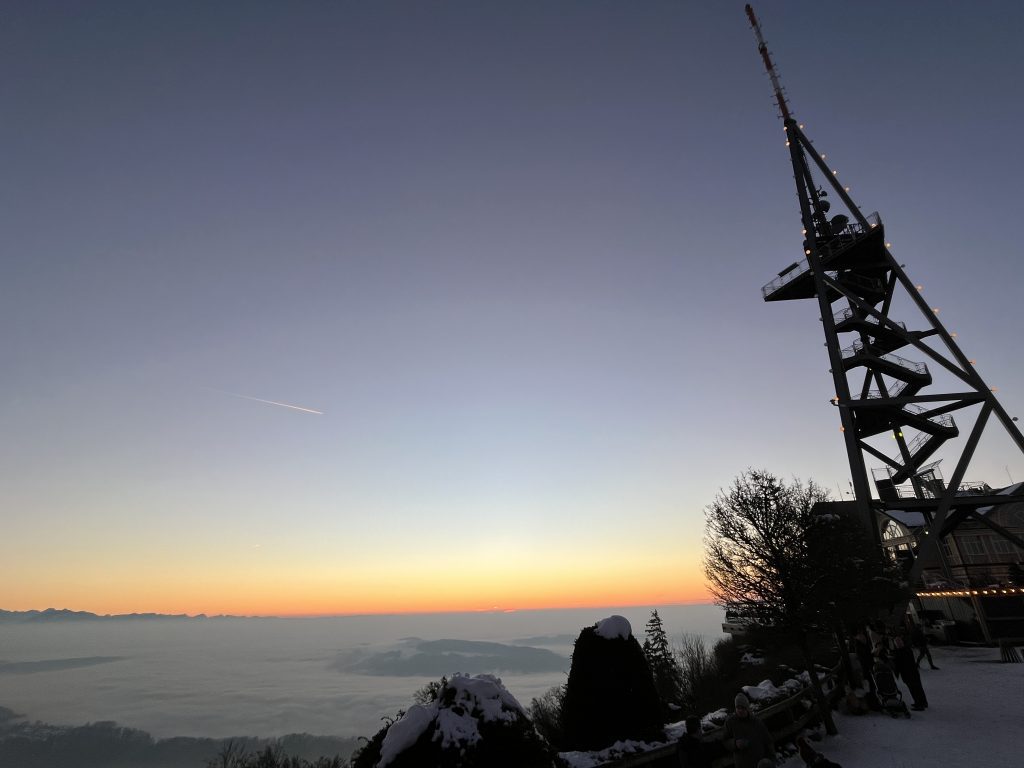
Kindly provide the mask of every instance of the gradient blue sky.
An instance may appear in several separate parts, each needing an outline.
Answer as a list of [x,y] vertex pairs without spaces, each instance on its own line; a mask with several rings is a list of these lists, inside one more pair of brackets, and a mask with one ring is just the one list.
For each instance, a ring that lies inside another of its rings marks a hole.
[[[255,613],[309,613],[667,603],[699,599],[702,509],[740,470],[753,465],[846,489],[848,471],[814,304],[763,304],[758,289],[800,254],[800,226],[784,137],[741,2],[588,2],[9,3],[0,30],[2,312],[0,607]],[[1013,414],[1021,405],[1020,207],[1024,5],[1014,2],[799,2],[755,5],[797,116],[866,211],[881,211],[895,252]],[[968,480],[1024,480],[1024,462],[997,445],[982,450]],[[236,393],[321,410],[320,416],[226,395]]]

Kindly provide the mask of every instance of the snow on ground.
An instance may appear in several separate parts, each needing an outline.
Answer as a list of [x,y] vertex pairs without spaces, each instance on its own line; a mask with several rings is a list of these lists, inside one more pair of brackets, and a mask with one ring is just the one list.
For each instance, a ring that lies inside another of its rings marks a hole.
[[[1002,664],[998,648],[936,647],[930,650],[939,670],[921,669],[922,681],[930,706],[925,712],[913,712],[910,719],[875,713],[858,716],[835,713],[839,735],[809,742],[814,749],[846,768],[1024,768],[1024,664]],[[573,768],[595,768],[636,751],[647,751],[659,745],[636,742],[620,742],[600,752],[568,752],[559,754]],[[785,693],[786,685],[779,689],[766,680],[758,686],[743,687],[748,696],[769,699]],[[704,729],[721,726],[729,712],[724,709],[704,716]],[[683,734],[682,722],[665,727],[668,738],[675,741]],[[804,762],[796,755],[780,763],[778,768],[804,768]],[[905,686],[899,686],[909,707],[912,700]]]
[[[922,664],[921,675],[929,706],[925,712],[913,712],[910,720],[875,714],[852,716],[837,713],[836,722],[839,734],[810,744],[818,751],[846,768],[861,766],[876,768],[1022,768],[1024,762],[1024,664],[1000,663],[997,648],[939,647],[930,649],[939,671]],[[781,768],[803,768],[803,761],[795,756],[780,764]],[[900,684],[906,703],[912,702],[906,687]]]
[[634,740],[621,740],[602,750],[587,752],[578,751],[560,752],[559,757],[571,768],[599,768],[605,764],[619,760],[626,756],[636,753],[647,752],[665,745],[661,742],[653,743]]

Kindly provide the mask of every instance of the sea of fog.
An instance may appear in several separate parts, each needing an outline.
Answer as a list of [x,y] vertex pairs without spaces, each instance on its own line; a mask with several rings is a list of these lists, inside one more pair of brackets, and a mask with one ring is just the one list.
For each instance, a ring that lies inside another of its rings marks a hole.
[[[410,705],[412,693],[428,682],[452,672],[497,674],[523,705],[566,679],[574,640],[580,629],[614,613],[627,617],[641,642],[651,608],[624,608],[293,619],[259,618],[35,622],[0,625],[0,704],[30,719],[66,726],[106,720],[148,732],[159,739],[174,736],[276,736],[293,733],[341,736],[373,735],[384,717]],[[710,644],[721,636],[722,611],[712,605],[658,607],[670,639],[677,642],[683,633],[703,635]]]

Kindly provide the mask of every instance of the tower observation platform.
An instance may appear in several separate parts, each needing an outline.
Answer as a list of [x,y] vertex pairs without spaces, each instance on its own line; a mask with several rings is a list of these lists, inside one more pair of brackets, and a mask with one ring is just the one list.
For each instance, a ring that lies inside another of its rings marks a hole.
[[[803,237],[801,257],[777,273],[761,290],[765,302],[808,300],[817,303],[835,389],[830,401],[837,411],[850,465],[851,480],[858,509],[871,523],[880,543],[879,511],[915,509],[927,520],[918,540],[909,579],[914,584],[938,540],[970,516],[1021,547],[1024,541],[976,512],[980,506],[1010,503],[1008,495],[970,496],[969,502],[960,492],[965,473],[988,423],[1000,423],[1019,452],[1024,453],[1024,436],[954,339],[891,252],[879,213],[863,214],[791,112],[752,7],[745,6],[783,123],[799,201]],[[947,483],[940,472],[941,454],[956,463]],[[964,441],[954,412],[969,424]],[[932,374],[939,373],[952,385],[939,385]],[[874,463],[869,482],[867,462]],[[896,319],[898,308],[907,316]]]

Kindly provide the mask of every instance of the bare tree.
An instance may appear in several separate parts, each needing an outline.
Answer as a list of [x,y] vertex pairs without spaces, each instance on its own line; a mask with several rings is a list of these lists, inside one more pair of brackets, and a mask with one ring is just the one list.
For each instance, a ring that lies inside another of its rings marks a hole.
[[764,470],[749,470],[737,477],[728,491],[721,491],[706,511],[704,568],[710,589],[718,604],[781,630],[792,637],[798,646],[813,687],[821,715],[829,735],[837,732],[811,656],[810,633],[829,611],[828,602],[822,593],[832,575],[825,559],[810,550],[808,532],[814,524],[813,506],[828,499],[828,492],[811,482],[786,484]]
[[714,654],[710,650],[704,637],[698,634],[690,633],[682,633],[679,644],[674,647],[674,652],[681,671],[683,700],[687,707],[692,710],[697,708],[700,695],[700,689],[706,680],[714,676],[716,665]]

